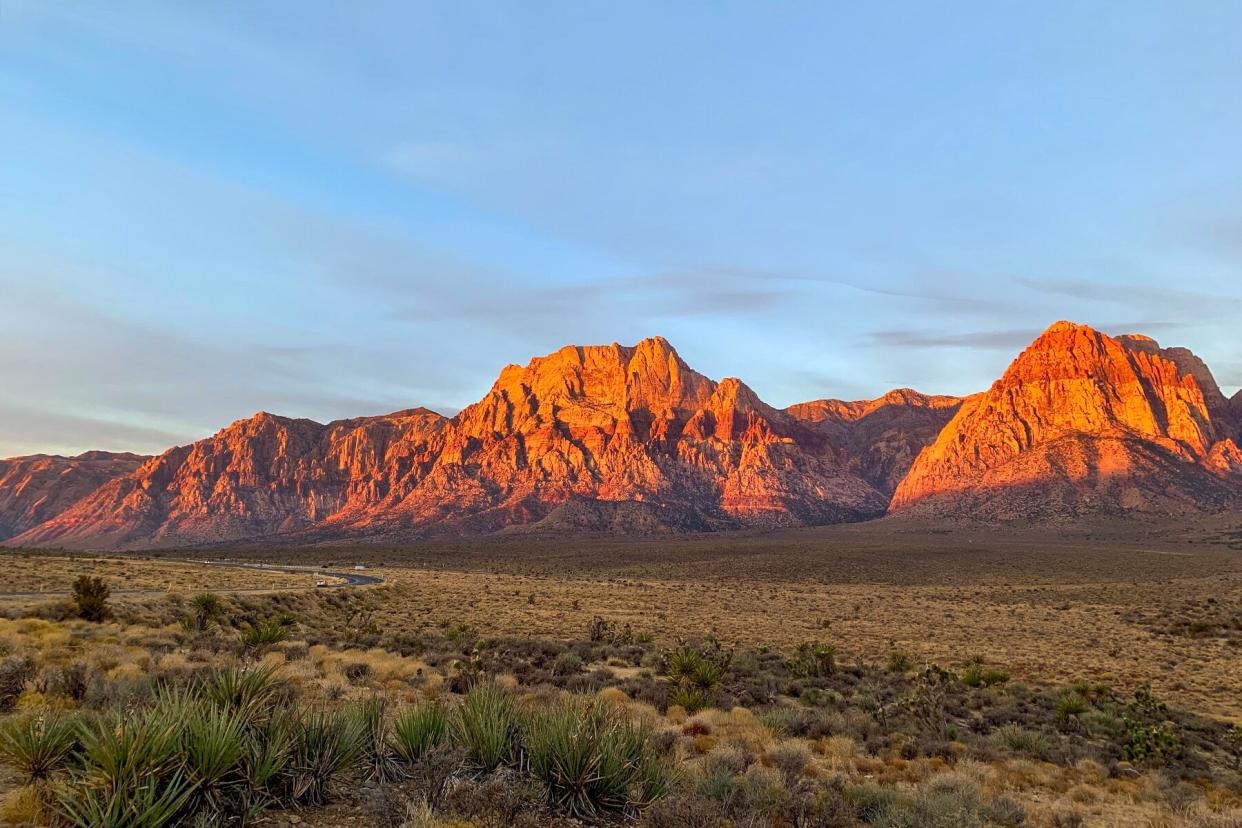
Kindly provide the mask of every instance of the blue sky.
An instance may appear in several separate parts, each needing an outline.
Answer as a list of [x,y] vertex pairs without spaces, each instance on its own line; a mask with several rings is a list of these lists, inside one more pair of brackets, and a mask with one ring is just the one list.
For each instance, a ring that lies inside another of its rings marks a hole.
[[322,420],[424,405],[449,413],[482,396],[502,366],[562,346],[666,336],[693,367],[714,377],[739,375],[774,405],[821,397],[868,398],[897,385],[957,394],[985,388],[1042,327],[1064,317],[1118,332],[1138,330],[1203,355],[1229,392],[1242,383],[1242,49],[1242,5],[1234,3],[610,3],[4,2],[0,3],[0,423],[0,455],[99,448],[153,451],[201,437],[259,409]]

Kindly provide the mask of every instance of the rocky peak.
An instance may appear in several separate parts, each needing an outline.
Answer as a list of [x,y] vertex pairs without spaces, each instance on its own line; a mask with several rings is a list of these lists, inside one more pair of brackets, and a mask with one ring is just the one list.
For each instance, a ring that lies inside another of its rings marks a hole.
[[[1116,489],[1126,477],[1138,479],[1140,469],[1195,467],[1186,473],[1198,477],[1218,441],[1219,424],[1213,421],[1215,383],[1196,367],[1197,358],[1183,349],[1163,349],[1152,339],[1140,336],[1110,337],[1085,325],[1059,321],[1025,349],[986,393],[967,402],[931,445],[922,452],[893,496],[894,509],[953,492],[988,493],[1004,499],[1004,492],[1032,492],[1046,481],[1080,480],[1056,496],[1120,508]],[[1135,489],[1124,498],[1137,505],[1156,501]]]

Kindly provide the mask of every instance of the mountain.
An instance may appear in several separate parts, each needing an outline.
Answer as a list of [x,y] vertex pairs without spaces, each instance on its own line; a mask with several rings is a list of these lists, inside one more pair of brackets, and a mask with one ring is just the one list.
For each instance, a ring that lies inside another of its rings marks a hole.
[[57,516],[108,481],[131,472],[138,467],[145,458],[133,454],[92,451],[73,457],[40,454],[31,456],[0,459],[0,541],[14,536]]
[[632,346],[569,346],[520,366],[506,366],[485,396],[450,419],[423,408],[320,424],[261,412],[205,439],[151,458],[99,454],[0,461],[0,530],[14,545],[134,549],[265,539],[292,543],[399,542],[432,536],[531,531],[667,532],[827,524],[894,514],[917,518],[982,521],[1069,520],[1083,515],[1219,511],[1242,506],[1242,393],[1226,399],[1203,361],[1185,348],[1166,348],[1140,334],[1109,337],[1085,325],[1055,323],[1018,356],[990,390],[961,399],[898,389],[872,401],[815,400],[776,410],[736,377],[715,381],[691,369],[666,340],[655,336]]
[[450,420],[424,410],[324,424],[263,414],[233,424],[209,439],[171,450],[101,488],[72,509],[14,539],[17,545],[132,548],[179,545],[293,534],[308,541],[360,537],[407,538],[430,534],[487,532],[528,524],[594,529],[704,529],[839,522],[882,515],[889,498],[854,471],[851,459],[822,429],[765,403],[737,378],[715,382],[690,369],[666,341],[657,337],[632,346],[569,347],[503,371],[485,397]]
[[819,400],[793,405],[786,409],[789,414],[816,427],[851,457],[864,480],[886,495],[891,496],[921,450],[932,442],[961,406],[963,399],[950,396],[931,396],[908,389],[896,389],[877,399],[847,402],[833,399]]
[[385,499],[414,484],[435,455],[427,449],[447,420],[434,412],[416,409],[383,416],[342,420],[323,425],[310,420],[285,418],[262,412],[236,422],[211,437],[151,458],[129,474],[112,480],[62,514],[13,539],[15,544],[83,548],[143,548],[259,537],[306,529],[327,517]]
[[890,510],[909,515],[970,518],[994,521],[1135,512],[1178,514],[1226,508],[1239,502],[1241,459],[1229,421],[1229,405],[1203,362],[1184,348],[1162,348],[1152,339],[1137,335],[1109,337],[1086,326],[1059,321],[1022,352],[990,390],[966,401],[932,444],[922,451],[895,492]]

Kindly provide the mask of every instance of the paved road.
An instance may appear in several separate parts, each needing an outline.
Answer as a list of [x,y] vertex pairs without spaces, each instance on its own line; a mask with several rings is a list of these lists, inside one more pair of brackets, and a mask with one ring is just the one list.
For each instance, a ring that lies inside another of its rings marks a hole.
[[[373,585],[382,583],[383,579],[377,576],[366,575],[355,572],[340,572],[305,567],[283,566],[274,566],[244,563],[203,561],[198,565],[205,566],[249,569],[258,571],[308,575],[319,574],[328,578],[341,579],[335,583],[329,583],[320,589],[328,589]],[[204,584],[200,589],[225,594],[275,592],[302,589],[302,587],[277,587],[231,588],[212,589],[211,584]],[[69,595],[68,591],[60,592],[0,592],[0,598],[24,598],[55,597]],[[169,590],[159,589],[149,590],[113,590],[112,595],[155,595],[166,594]],[[177,563],[194,565],[195,561],[173,561]]]

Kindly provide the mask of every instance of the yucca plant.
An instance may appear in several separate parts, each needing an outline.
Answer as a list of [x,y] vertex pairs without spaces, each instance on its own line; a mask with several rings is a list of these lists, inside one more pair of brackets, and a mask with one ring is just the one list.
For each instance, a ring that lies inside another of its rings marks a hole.
[[443,705],[436,703],[426,703],[404,710],[395,718],[389,738],[389,745],[394,754],[404,763],[412,764],[420,760],[431,750],[447,742],[451,736],[451,721],[450,714]]
[[482,770],[490,772],[513,757],[517,727],[517,718],[514,700],[511,693],[493,682],[479,682],[468,691],[454,718],[454,734],[458,742],[467,750],[469,760]]
[[355,713],[342,715],[318,708],[303,714],[298,722],[286,774],[288,800],[294,804],[321,805],[327,801],[329,785],[335,777],[344,772],[357,768],[363,759],[366,737],[360,716]]
[[284,689],[275,676],[278,665],[263,664],[250,667],[227,667],[214,671],[202,685],[200,691],[204,699],[217,707],[235,712],[248,722],[253,722],[262,715],[269,712]]
[[360,703],[354,711],[363,734],[363,760],[368,778],[380,782],[392,781],[402,776],[402,768],[398,757],[391,747],[388,736],[390,723],[385,699],[379,696],[375,696]]
[[244,781],[241,776],[241,763],[247,749],[247,733],[245,720],[236,712],[200,704],[184,722],[182,754],[188,777],[196,786],[196,807],[220,818],[235,812]]
[[273,617],[243,627],[241,631],[241,643],[245,649],[252,651],[285,641],[289,638],[288,626],[280,617]]
[[260,724],[250,729],[239,764],[240,784],[238,788],[238,815],[243,825],[279,802],[281,781],[289,774],[293,747],[298,725],[298,716],[289,710],[280,710]]
[[158,778],[136,779],[124,787],[74,787],[61,789],[57,805],[62,819],[75,828],[162,828],[175,825],[194,789],[192,784],[180,771],[171,775]]
[[714,700],[715,690],[729,669],[733,652],[726,652],[714,643],[711,650],[701,653],[684,644],[664,656],[664,669],[665,679],[669,686],[669,702],[684,708],[691,713],[710,706]]
[[45,713],[31,713],[6,720],[0,728],[0,759],[23,775],[28,784],[46,780],[65,768],[67,761],[77,742],[77,727],[75,721],[62,715]]
[[648,731],[614,707],[589,698],[571,698],[535,712],[526,719],[523,742],[531,771],[545,785],[549,803],[555,810],[578,819],[591,820],[603,814],[631,813],[667,792],[668,773],[656,760]]
[[178,717],[183,709],[174,699],[162,701],[144,715],[127,719],[111,716],[90,720],[80,729],[81,749],[69,781],[58,790],[56,808],[70,825],[94,828],[152,828],[172,824],[185,808],[196,787],[182,767],[182,724]]

